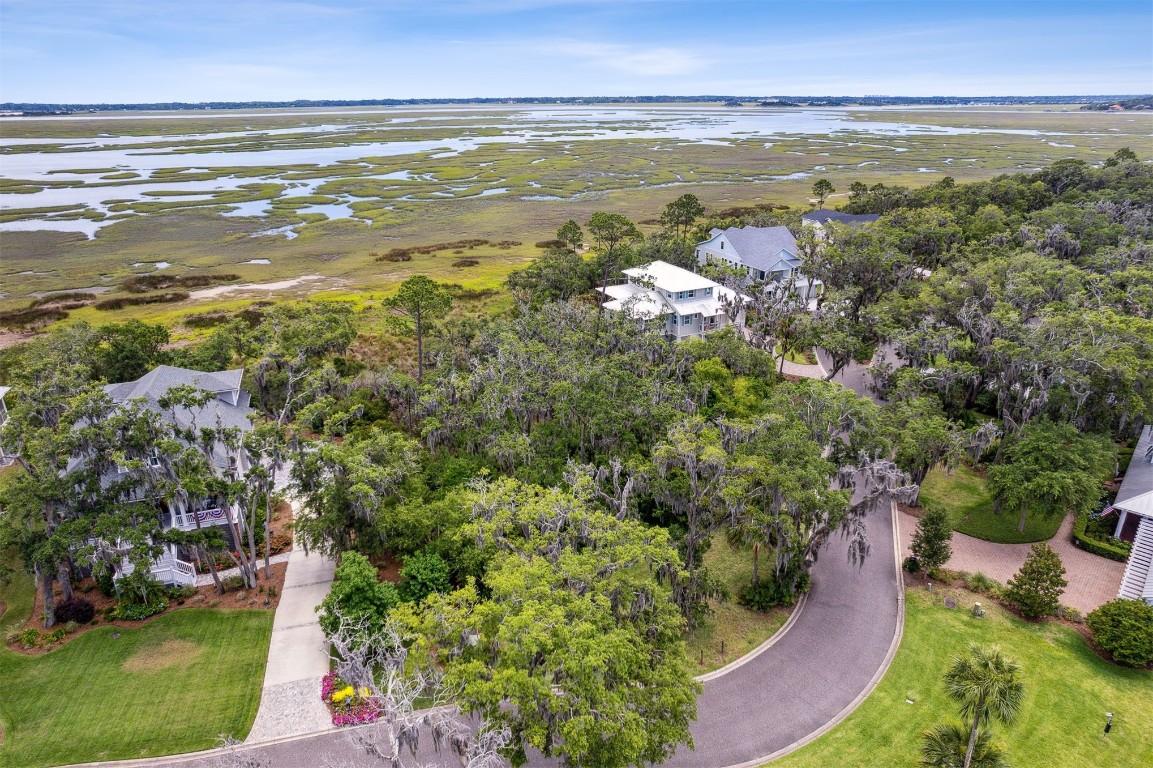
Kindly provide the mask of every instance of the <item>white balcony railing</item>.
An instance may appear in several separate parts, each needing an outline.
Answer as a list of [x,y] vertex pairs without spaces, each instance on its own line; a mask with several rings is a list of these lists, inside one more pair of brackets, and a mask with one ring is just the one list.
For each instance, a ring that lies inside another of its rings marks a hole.
[[194,564],[171,557],[159,559],[150,571],[153,577],[161,583],[194,586],[196,585],[196,574]]
[[179,512],[174,513],[173,518],[175,527],[182,531],[194,530],[198,527],[206,527],[237,522],[236,512],[220,508],[212,508],[203,510]]

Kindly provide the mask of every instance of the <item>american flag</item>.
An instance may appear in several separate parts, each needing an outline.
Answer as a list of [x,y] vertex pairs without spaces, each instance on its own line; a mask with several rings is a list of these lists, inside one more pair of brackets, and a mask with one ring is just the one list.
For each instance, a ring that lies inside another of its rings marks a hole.
[[1116,510],[1113,504],[1109,504],[1103,509],[1094,516],[1099,517],[1104,517],[1110,514]]

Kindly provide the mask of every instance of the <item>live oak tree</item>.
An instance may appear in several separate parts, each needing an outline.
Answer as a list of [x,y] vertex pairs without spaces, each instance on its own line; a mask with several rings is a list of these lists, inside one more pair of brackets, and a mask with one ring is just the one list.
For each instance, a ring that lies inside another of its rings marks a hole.
[[423,275],[416,275],[404,281],[394,296],[385,301],[386,307],[411,319],[415,326],[417,343],[418,382],[423,383],[424,358],[423,343],[426,324],[447,313],[452,305],[452,299],[448,291],[434,281]]
[[292,485],[299,496],[301,509],[295,528],[306,548],[315,549],[330,557],[355,547],[363,551],[379,550],[386,542],[381,516],[404,496],[406,482],[418,471],[420,447],[415,441],[400,434],[375,427],[362,435],[351,436],[339,444],[326,441],[303,444],[296,453],[292,469]]
[[1072,425],[1040,421],[1026,426],[1004,451],[1005,463],[990,466],[988,470],[988,486],[998,509],[1019,514],[1017,530],[1022,531],[1029,515],[1062,515],[1087,509],[1101,496],[1103,482],[1114,466],[1116,449],[1108,440],[1098,436],[1079,433]]
[[680,561],[665,531],[604,513],[571,493],[502,479],[474,486],[474,519],[463,534],[492,555],[484,577],[485,597],[472,585],[447,595],[430,595],[420,610],[399,606],[395,612],[416,639],[410,650],[414,659],[438,658],[443,665],[444,679],[461,708],[493,727],[507,727],[513,738],[505,754],[518,766],[526,761],[529,748],[559,759],[562,765],[633,766],[664,762],[679,744],[691,744],[688,725],[695,716],[695,700],[700,689],[684,667],[681,636],[684,622],[670,598],[670,582],[680,576]]

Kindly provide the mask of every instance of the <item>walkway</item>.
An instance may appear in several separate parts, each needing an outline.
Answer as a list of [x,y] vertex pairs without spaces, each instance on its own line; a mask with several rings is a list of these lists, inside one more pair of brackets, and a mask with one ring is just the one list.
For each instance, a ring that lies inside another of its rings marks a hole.
[[330,717],[320,698],[320,680],[329,670],[329,658],[326,644],[315,609],[329,592],[335,564],[317,553],[307,555],[297,542],[290,554],[280,601],[275,614],[260,707],[246,743],[255,743],[332,728]]
[[[214,585],[212,574],[197,574],[196,579],[196,587]],[[234,576],[240,576],[240,568],[233,567],[228,569],[218,570],[217,574],[221,580]],[[271,556],[268,564],[273,565],[290,560],[291,551]],[[263,567],[264,562],[263,558],[258,558],[258,566]]]
[[[1072,542],[1071,535],[1073,516],[1067,516],[1056,534],[1048,542],[1061,558],[1069,585],[1061,599],[1062,603],[1087,613],[1104,603],[1116,598],[1124,569],[1124,564],[1080,550]],[[948,569],[973,573],[979,572],[1004,584],[1017,572],[1030,552],[1031,544],[1000,544],[986,541],[955,532],[952,541],[953,555],[946,565]],[[903,557],[908,557],[917,518],[901,512],[900,526]]]

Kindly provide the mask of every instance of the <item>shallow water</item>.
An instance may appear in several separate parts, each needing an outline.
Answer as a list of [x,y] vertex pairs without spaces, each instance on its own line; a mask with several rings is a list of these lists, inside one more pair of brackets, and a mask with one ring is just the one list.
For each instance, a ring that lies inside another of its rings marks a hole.
[[[0,178],[75,183],[28,194],[0,193],[0,209],[78,205],[109,215],[108,201],[194,202],[246,184],[282,182],[288,166],[331,166],[378,157],[454,157],[488,144],[562,143],[570,156],[580,142],[604,140],[671,140],[687,144],[732,146],[737,141],[756,141],[784,134],[806,136],[813,149],[831,141],[905,152],[908,148],[867,142],[867,138],[924,135],[1004,134],[1036,136],[1054,146],[1065,146],[1049,138],[1096,135],[1023,129],[947,127],[918,123],[887,121],[884,109],[780,109],[665,106],[643,107],[540,107],[505,109],[483,106],[421,109],[422,116],[395,116],[396,108],[326,111],[281,112],[276,115],[340,115],[344,121],[315,126],[193,134],[83,138],[0,139]],[[259,178],[233,176],[207,181],[124,183],[99,178],[109,173],[80,173],[76,169],[109,169],[135,172],[143,179],[164,168],[218,169],[237,167],[281,168]],[[27,219],[0,225],[0,230],[49,229],[84,232],[89,238],[110,221],[39,219],[34,213]],[[401,130],[450,128],[458,134],[453,138],[366,141],[353,139],[355,134]],[[347,196],[340,203],[306,206],[300,213],[321,213],[329,219],[356,217]],[[226,204],[225,216],[268,216],[271,206],[268,200]],[[129,119],[236,118],[246,113],[172,114],[99,117],[103,120]],[[312,195],[326,178],[288,183],[280,200]],[[422,175],[411,170],[386,172],[370,178],[403,181],[422,180]],[[310,143],[322,134],[337,144],[324,147],[285,145],[295,133]],[[415,191],[400,200],[431,200],[454,196],[450,191]],[[68,146],[69,152],[30,151],[14,154],[4,149],[42,146]],[[187,149],[203,148],[205,139],[218,142],[216,151],[187,153]],[[501,195],[509,189],[491,186],[475,196]],[[277,141],[266,149],[246,148],[266,137]],[[808,178],[808,172],[766,177],[776,180]],[[852,120],[849,112],[870,114],[870,120]],[[478,136],[478,130],[500,130],[500,135]],[[551,195],[528,195],[523,200],[554,199]],[[218,151],[231,146],[239,151]]]

